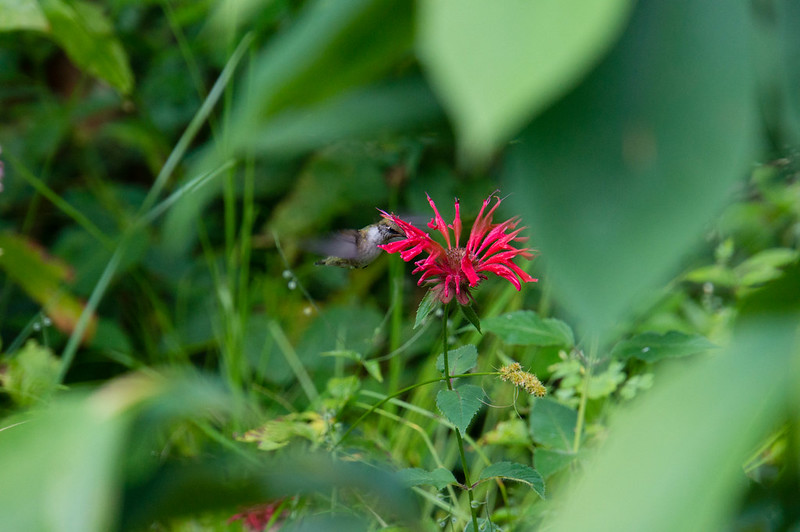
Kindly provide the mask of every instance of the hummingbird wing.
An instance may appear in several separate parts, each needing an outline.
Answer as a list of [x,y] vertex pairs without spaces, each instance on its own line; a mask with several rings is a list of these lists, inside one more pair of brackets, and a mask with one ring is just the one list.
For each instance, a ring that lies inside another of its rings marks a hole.
[[316,239],[308,241],[305,246],[308,250],[320,255],[332,256],[347,259],[352,259],[358,257],[358,244],[360,237],[358,230],[349,229],[340,231],[331,235],[325,239]]

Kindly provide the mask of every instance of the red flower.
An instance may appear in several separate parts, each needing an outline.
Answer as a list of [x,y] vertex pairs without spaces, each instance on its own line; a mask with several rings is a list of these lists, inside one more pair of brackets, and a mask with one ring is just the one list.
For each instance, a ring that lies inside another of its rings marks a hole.
[[[493,213],[502,200],[496,196],[497,202],[484,214],[494,195],[486,199],[471,229],[466,247],[460,247],[459,242],[462,230],[458,199],[455,200],[455,216],[452,224],[446,224],[430,196],[426,195],[435,215],[428,224],[429,228],[439,231],[447,244],[446,248],[432,239],[429,234],[392,214],[381,211],[383,217],[397,224],[405,233],[406,238],[378,246],[390,253],[398,253],[406,263],[424,251],[429,256],[415,262],[416,267],[412,273],[422,272],[418,285],[428,283],[438,299],[444,303],[450,302],[454,295],[460,304],[468,305],[471,297],[470,290],[488,277],[483,272],[490,272],[506,279],[520,291],[522,282],[533,282],[537,281],[518,267],[512,260],[519,255],[529,260],[533,257],[528,248],[519,249],[511,245],[512,242],[522,242],[528,239],[518,235],[524,227],[517,229],[519,218],[515,217],[499,224],[492,224]],[[454,237],[452,241],[449,229],[453,231]]]
[[[264,532],[265,528],[272,518],[275,512],[283,500],[279,500],[264,504],[248,508],[242,512],[235,515],[228,519],[227,523],[230,524],[236,521],[242,520],[245,529],[250,532]],[[279,525],[275,524],[270,529],[270,531],[278,530]]]

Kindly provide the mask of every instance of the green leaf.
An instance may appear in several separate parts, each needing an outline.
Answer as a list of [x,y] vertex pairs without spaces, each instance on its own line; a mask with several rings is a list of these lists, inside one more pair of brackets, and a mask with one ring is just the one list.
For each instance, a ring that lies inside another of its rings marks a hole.
[[236,439],[244,442],[257,443],[260,450],[271,451],[284,447],[297,438],[303,438],[315,444],[320,444],[327,429],[325,420],[316,412],[302,412],[300,413],[292,413],[269,421],[257,428],[249,430]]
[[247,97],[243,94],[235,111],[235,128],[233,145],[240,147],[251,145],[253,134],[273,116],[286,109],[300,109],[323,101],[354,87],[376,79],[411,49],[413,35],[413,11],[410,3],[400,0],[355,0],[346,2],[317,2],[310,5],[291,28],[262,53],[254,62],[252,79],[245,84],[251,93],[258,94],[257,98]]
[[695,245],[713,217],[729,200],[731,190],[752,162],[756,113],[755,78],[749,60],[751,38],[747,4],[681,1],[636,3],[628,28],[606,58],[571,92],[536,118],[509,152],[507,190],[511,204],[527,225],[536,228],[536,247],[546,265],[554,296],[589,334],[597,334],[601,343],[650,291],[675,275],[685,253]]
[[453,390],[440,390],[437,396],[436,403],[439,409],[442,413],[463,435],[468,427],[473,418],[481,408],[484,395],[482,388],[474,385],[465,384]]
[[369,374],[373,378],[380,383],[384,382],[380,364],[377,360],[369,360],[363,362],[363,365]]
[[564,469],[576,459],[579,455],[570,451],[566,451],[551,449],[537,448],[535,452],[534,458],[537,471],[546,479],[552,475]]
[[435,296],[432,290],[429,289],[421,301],[417,311],[414,327],[414,329],[418,328],[425,320],[429,314],[440,306],[440,302]]
[[568,348],[574,346],[574,337],[571,328],[563,321],[551,318],[542,319],[535,312],[528,310],[521,310],[490,318],[484,320],[483,325],[486,330],[495,334],[508,344],[521,345],[554,346],[561,346]]
[[459,305],[462,313],[469,322],[476,328],[479,333],[481,332],[480,320],[473,308],[469,305]]
[[544,498],[545,494],[545,490],[544,481],[541,475],[536,470],[529,466],[522,464],[504,461],[492,464],[486,467],[480,474],[479,480],[483,480],[495,477],[499,477],[524,483],[534,490],[540,497]]
[[575,427],[577,423],[577,411],[548,398],[533,399],[529,417],[531,434],[535,442],[557,450],[569,451],[573,450],[575,434]]
[[113,32],[113,28],[98,6],[79,0],[73,0],[69,3],[59,0],[38,0],[50,26],[50,33],[76,65],[93,75],[106,81],[124,94],[129,94],[133,86],[133,75],[125,51]]
[[744,487],[742,465],[753,449],[783,421],[786,406],[796,397],[798,340],[797,325],[800,315],[797,295],[800,289],[800,268],[795,267],[789,279],[770,284],[775,286],[771,292],[760,291],[741,312],[730,346],[717,356],[710,357],[659,376],[659,385],[627,408],[617,412],[609,429],[610,437],[586,466],[580,482],[565,491],[557,503],[560,510],[551,523],[554,532],[594,529],[599,522],[607,530],[645,530],[652,532],[683,530],[720,530],[730,526],[732,513],[741,501]]
[[48,23],[36,0],[0,0],[0,12],[2,15],[0,18],[0,32],[4,31],[21,30],[33,30],[46,31]]
[[16,404],[25,407],[47,399],[58,387],[58,378],[60,367],[60,361],[48,347],[41,346],[34,340],[28,340],[24,347],[7,360],[0,360],[0,380],[1,390],[7,393]]
[[797,250],[782,248],[772,248],[757,253],[747,259],[737,266],[734,270],[736,274],[740,279],[739,281],[742,286],[751,286],[758,285],[777,278],[781,276],[781,268],[796,260],[800,254]]
[[[0,256],[0,268],[34,300],[43,306],[45,312],[56,327],[65,332],[72,332],[84,308],[84,303],[69,292],[66,288],[66,284],[73,275],[70,266],[59,259],[48,255],[36,242],[10,232],[0,232],[0,248],[3,252]],[[89,339],[94,335],[97,320],[93,315],[85,336]]]
[[439,490],[443,489],[449,485],[453,484],[457,484],[457,481],[451,472],[443,468],[438,468],[430,472],[419,468],[409,468],[398,471],[397,473],[400,478],[401,483],[409,487],[424,485],[430,485]]
[[627,16],[631,2],[627,0],[588,1],[584,0],[540,0],[533,2],[488,2],[480,0],[426,0],[419,3],[417,48],[421,60],[455,125],[463,152],[473,158],[483,159],[510,137],[531,117],[573,86],[582,75],[589,70],[618,34]]
[[[448,350],[448,363],[450,375],[462,374],[467,372],[474,368],[477,364],[477,359],[478,355],[476,345],[468,344],[452,350]],[[436,364],[436,368],[440,373],[444,373],[444,358],[442,353],[437,357]]]
[[671,331],[661,335],[654,333],[644,333],[618,343],[611,352],[611,356],[620,360],[626,360],[630,358],[635,358],[651,363],[666,358],[673,358],[687,356],[703,352],[717,347],[703,336],[695,334],[691,335],[675,331]]

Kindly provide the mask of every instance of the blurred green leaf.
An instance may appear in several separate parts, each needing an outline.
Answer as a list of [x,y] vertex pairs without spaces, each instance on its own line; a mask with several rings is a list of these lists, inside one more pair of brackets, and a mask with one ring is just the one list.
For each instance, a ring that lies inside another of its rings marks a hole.
[[256,150],[259,154],[282,158],[295,156],[338,140],[358,138],[383,134],[388,131],[400,131],[439,121],[442,116],[442,111],[425,82],[417,77],[389,83],[383,83],[349,91],[340,96],[306,108],[298,109],[291,108],[279,113],[243,139],[243,147]]
[[439,490],[443,489],[451,484],[457,484],[457,481],[451,472],[443,468],[438,468],[431,471],[427,471],[419,468],[408,468],[399,471],[397,473],[402,483],[410,487],[424,485],[430,485]]
[[480,334],[481,332],[480,320],[475,311],[471,305],[459,305],[461,312],[464,316],[475,328]]
[[[34,242],[24,237],[8,232],[0,232],[0,266],[11,279],[22,287],[27,294],[41,305],[56,327],[65,332],[73,332],[85,304],[68,292],[64,284],[73,276],[70,267],[57,258],[49,256]],[[86,338],[92,338],[96,326],[96,317],[93,316],[86,334]]]
[[797,250],[782,248],[772,248],[757,253],[749,257],[735,268],[734,271],[740,280],[740,284],[744,286],[751,286],[758,285],[777,278],[782,274],[780,268],[796,260],[800,254]]
[[0,0],[0,13],[2,13],[2,17],[0,17],[0,32],[4,31],[23,30],[30,30],[47,31],[48,23],[43,13],[36,0]]
[[518,418],[513,418],[506,421],[501,421],[492,429],[484,433],[481,439],[482,442],[492,445],[502,445],[506,446],[519,445],[524,445],[526,446],[531,444],[531,439],[526,422],[522,419]]
[[532,399],[529,418],[531,434],[535,442],[557,450],[572,451],[573,449],[577,419],[577,412],[574,410],[551,399],[545,398]]
[[315,444],[321,443],[322,437],[327,429],[326,422],[318,412],[302,412],[300,413],[292,413],[269,421],[257,428],[249,430],[238,439],[244,442],[253,442],[258,444],[258,448],[265,451],[273,451],[288,445],[294,438],[303,438]]
[[750,30],[746,4],[724,5],[683,0],[672,2],[637,2],[630,22],[619,42],[599,66],[574,90],[532,122],[511,151],[507,166],[510,200],[533,230],[533,241],[546,262],[554,293],[590,334],[612,334],[615,325],[647,291],[672,275],[680,260],[728,198],[732,186],[751,161],[755,112],[754,81],[748,56]]
[[114,34],[112,25],[106,18],[99,7],[93,4],[79,0],[72,0],[68,3],[63,0],[38,0],[40,5],[48,21],[50,33],[76,65],[93,75],[106,81],[124,94],[130,93],[133,87],[133,75],[125,52],[121,44]]
[[568,451],[551,449],[537,448],[534,455],[536,469],[541,475],[545,479],[558,472],[564,469],[578,457],[578,454]]
[[651,363],[666,358],[681,357],[704,352],[718,347],[702,336],[697,334],[691,335],[675,331],[671,331],[662,335],[655,333],[644,333],[620,342],[613,347],[611,357],[621,360],[626,360],[630,358],[635,358]]
[[440,307],[440,301],[435,296],[434,292],[432,290],[428,290],[419,305],[415,318],[414,329],[418,328],[425,320],[431,312]]
[[539,472],[529,466],[522,464],[505,461],[501,461],[490,465],[483,469],[478,480],[483,480],[495,477],[500,477],[505,479],[517,481],[526,484],[537,493],[540,497],[544,498],[545,494],[545,487],[543,479]]
[[483,323],[484,329],[497,335],[507,344],[520,345],[555,346],[561,346],[568,348],[574,345],[574,338],[571,328],[563,321],[551,318],[542,319],[534,312],[527,309],[485,319]]
[[[467,372],[474,368],[477,364],[477,360],[478,354],[476,345],[468,344],[452,350],[448,350],[448,363],[450,375],[462,374]],[[437,358],[436,363],[437,370],[442,373],[444,372],[444,357],[442,352]]]
[[445,389],[439,391],[436,398],[436,403],[438,408],[447,419],[456,426],[463,435],[473,418],[478,412],[483,404],[484,392],[479,386],[464,384],[452,390]]
[[555,531],[592,529],[599,522],[610,530],[721,530],[745,484],[742,464],[752,447],[772,429],[796,390],[798,340],[800,268],[794,267],[791,273],[749,299],[728,349],[691,366],[683,365],[658,378],[659,385],[629,409],[616,415],[609,438],[580,480],[563,493],[561,511],[552,524]]
[[465,155],[483,160],[528,120],[572,86],[602,55],[619,32],[627,16],[631,2],[627,0],[596,2],[581,0],[550,0],[531,2],[487,2],[479,0],[425,0],[420,3],[417,48],[421,59],[454,122]]
[[8,394],[17,405],[26,407],[48,399],[53,392],[58,388],[58,377],[60,366],[60,362],[50,348],[38,345],[36,341],[31,339],[27,341],[24,347],[5,360],[0,359],[0,390]]
[[399,0],[355,0],[346,2],[313,2],[289,30],[273,42],[271,46],[255,60],[252,79],[247,82],[235,112],[234,146],[241,147],[249,145],[253,134],[258,130],[274,115],[286,109],[298,109],[321,102],[355,86],[374,80],[411,49],[413,29],[412,4]]

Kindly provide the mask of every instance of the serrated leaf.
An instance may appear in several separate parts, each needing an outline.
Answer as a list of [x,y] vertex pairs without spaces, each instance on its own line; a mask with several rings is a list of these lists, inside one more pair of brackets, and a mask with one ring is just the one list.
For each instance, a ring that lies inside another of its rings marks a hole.
[[533,400],[529,419],[532,438],[538,443],[554,449],[569,451],[573,450],[575,429],[577,421],[577,411],[548,398],[542,398]]
[[462,313],[469,322],[476,328],[479,333],[482,333],[481,329],[480,320],[473,308],[469,305],[459,305]]
[[409,487],[424,485],[430,485],[439,490],[443,489],[451,484],[457,484],[457,481],[451,472],[443,468],[438,468],[431,471],[427,471],[419,468],[409,468],[398,471],[397,473],[402,483]]
[[436,400],[437,406],[442,413],[463,435],[474,417],[481,408],[484,395],[482,388],[474,385],[465,384],[453,390],[440,390]]
[[[467,372],[474,368],[477,364],[477,359],[478,355],[476,345],[468,344],[452,350],[448,350],[448,363],[450,375],[462,374]],[[442,352],[437,359],[436,364],[436,368],[440,373],[444,373],[444,359]]]
[[691,335],[675,331],[671,331],[662,335],[655,333],[646,333],[638,335],[630,339],[619,342],[612,350],[611,356],[620,360],[626,360],[630,358],[635,358],[651,363],[666,358],[676,358],[700,353],[717,347],[703,336],[695,334]]
[[432,290],[429,289],[421,301],[417,311],[414,327],[414,329],[418,328],[425,320],[429,314],[439,306],[440,302],[435,296]]
[[620,31],[631,4],[630,0],[608,0],[601,2],[578,0],[539,0],[532,2],[490,2],[479,0],[426,0],[419,3],[418,50],[421,60],[454,122],[463,152],[477,159],[484,158],[535,114],[569,88],[588,70]]
[[133,75],[124,49],[114,34],[112,25],[106,18],[98,6],[78,0],[73,0],[69,3],[59,0],[38,0],[40,5],[49,23],[50,33],[76,65],[93,75],[106,81],[124,94],[130,93],[133,86]]
[[551,318],[542,319],[535,312],[528,310],[521,310],[483,320],[484,329],[497,335],[506,343],[516,345],[561,346],[568,348],[574,346],[574,336],[571,328],[563,321]]
[[524,483],[534,490],[540,497],[545,498],[545,489],[544,480],[539,472],[527,465],[511,462],[504,461],[489,465],[482,471],[479,480],[483,480],[495,477],[499,477]]

